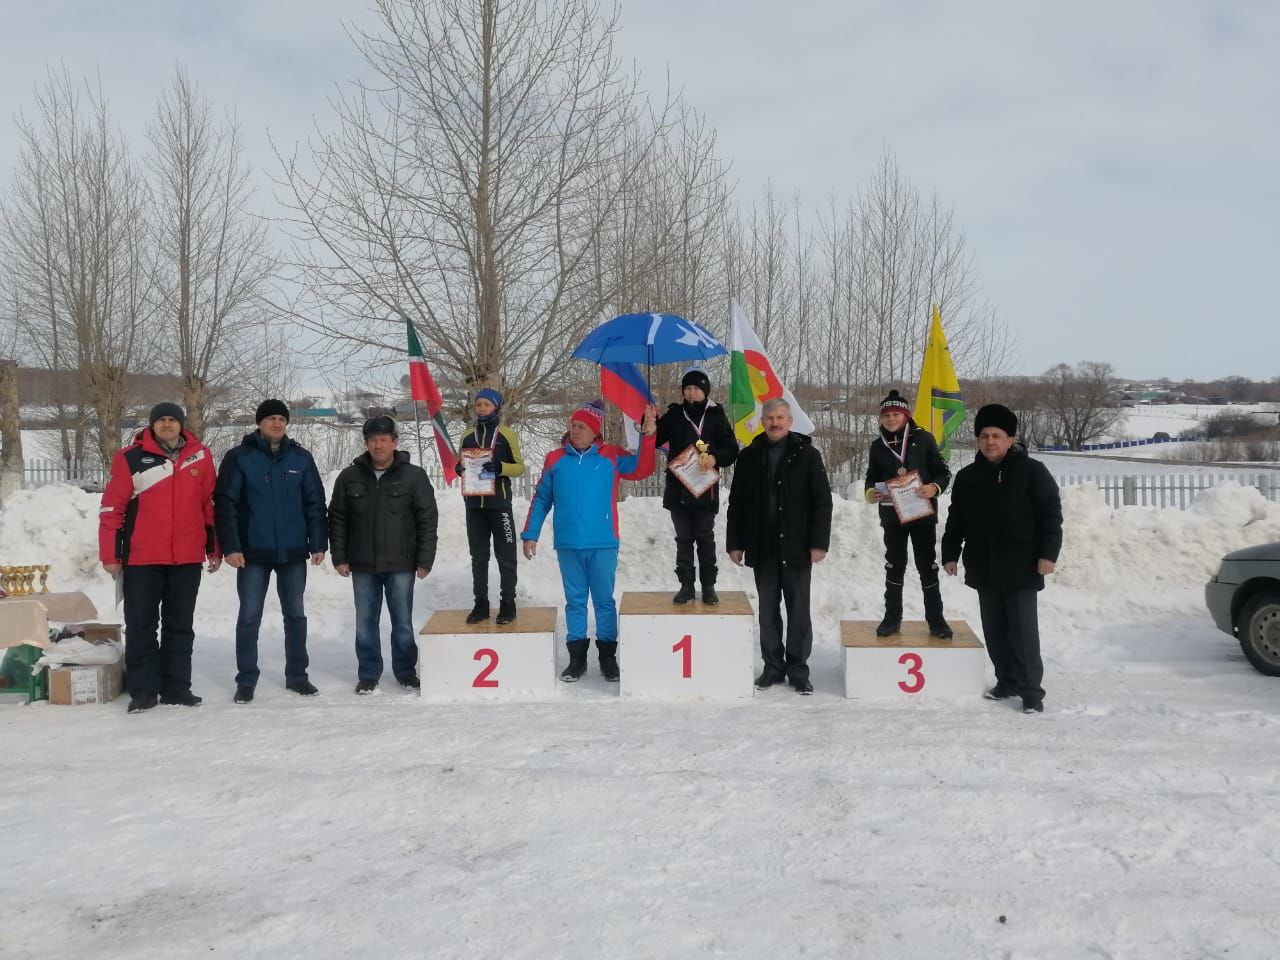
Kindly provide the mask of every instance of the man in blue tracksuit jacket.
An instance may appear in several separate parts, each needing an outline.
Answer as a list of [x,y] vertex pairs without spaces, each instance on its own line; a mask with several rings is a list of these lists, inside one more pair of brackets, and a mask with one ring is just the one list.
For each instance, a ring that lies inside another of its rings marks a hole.
[[641,480],[652,474],[655,454],[656,406],[646,406],[640,451],[634,455],[619,447],[602,443],[603,403],[594,400],[573,412],[564,445],[547,455],[521,536],[525,558],[533,559],[544,520],[554,507],[553,530],[566,601],[567,643],[571,661],[561,674],[562,681],[575,682],[585,672],[590,640],[587,636],[587,603],[589,597],[594,605],[600,667],[605,680],[617,682],[617,615],[614,591],[619,542],[617,504],[617,489],[620,479]]
[[228,565],[237,568],[237,588],[240,604],[236,630],[236,703],[251,703],[259,676],[257,661],[258,637],[269,579],[274,572],[284,625],[286,688],[303,696],[314,696],[318,691],[308,678],[307,625],[303,601],[309,559],[314,566],[322,562],[328,548],[324,489],[312,455],[286,434],[290,413],[282,400],[268,399],[259,406],[256,416],[258,429],[244,437],[240,445],[229,450],[221,463],[214,495],[216,529]]

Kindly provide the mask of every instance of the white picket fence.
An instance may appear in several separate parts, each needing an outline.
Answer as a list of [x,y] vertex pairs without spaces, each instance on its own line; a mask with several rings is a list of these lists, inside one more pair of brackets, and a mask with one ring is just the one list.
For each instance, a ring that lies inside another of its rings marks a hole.
[[23,461],[24,486],[29,489],[40,487],[55,483],[67,483],[93,490],[101,490],[105,479],[103,470],[99,464],[82,461],[67,461],[55,459],[35,459]]
[[1256,489],[1267,499],[1274,502],[1280,501],[1280,470],[1257,471],[1221,472],[1190,474],[1161,474],[1130,476],[1114,475],[1097,476],[1071,474],[1054,476],[1060,486],[1094,485],[1102,492],[1108,504],[1113,507],[1134,506],[1186,509],[1199,494],[1216,485],[1231,482]]

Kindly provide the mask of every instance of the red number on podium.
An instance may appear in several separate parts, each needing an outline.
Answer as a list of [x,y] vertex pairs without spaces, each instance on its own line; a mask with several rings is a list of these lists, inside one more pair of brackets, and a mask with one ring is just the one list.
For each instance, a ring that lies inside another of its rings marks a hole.
[[682,678],[687,679],[691,678],[692,672],[692,660],[691,656],[692,648],[692,640],[691,635],[685,635],[677,644],[673,645],[672,651],[682,653]]
[[904,681],[899,681],[898,686],[904,693],[913,694],[920,692],[925,687],[925,677],[921,671],[923,664],[921,657],[912,651],[899,656],[898,663],[907,666],[907,674],[915,681],[909,684]]
[[499,688],[499,681],[488,679],[498,665],[499,655],[495,650],[488,648],[483,648],[476,651],[472,659],[478,661],[488,658],[489,662],[473,681],[473,688]]

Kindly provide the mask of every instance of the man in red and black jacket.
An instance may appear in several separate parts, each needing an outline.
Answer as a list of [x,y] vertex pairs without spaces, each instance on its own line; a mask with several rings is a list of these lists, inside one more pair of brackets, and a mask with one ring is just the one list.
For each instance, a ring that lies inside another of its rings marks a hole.
[[193,621],[203,562],[207,560],[209,573],[216,571],[222,562],[215,537],[212,496],[217,476],[211,452],[185,428],[185,414],[179,405],[163,402],[152,407],[148,428],[138,433],[133,443],[116,454],[102,499],[99,527],[99,555],[104,569],[114,577],[122,576],[126,637],[126,681],[130,695],[129,712],[148,710],[158,703],[198,706],[202,699],[191,693],[191,660],[194,636]]

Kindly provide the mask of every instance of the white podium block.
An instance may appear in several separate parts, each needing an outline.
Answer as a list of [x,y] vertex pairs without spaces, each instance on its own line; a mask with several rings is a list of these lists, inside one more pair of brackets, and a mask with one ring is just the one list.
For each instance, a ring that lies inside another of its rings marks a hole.
[[521,607],[513,624],[498,626],[491,620],[467,625],[465,610],[437,610],[420,632],[418,640],[421,695],[424,700],[534,700],[557,696],[556,663],[556,609],[548,607]]
[[624,697],[649,697],[665,699],[711,698],[749,698],[754,695],[753,674],[756,640],[754,612],[744,592],[728,591],[720,594],[721,603],[707,606],[698,601],[682,605],[673,605],[670,593],[628,592],[623,595],[619,610],[619,635],[620,695]]
[[899,634],[877,638],[873,621],[841,621],[841,632],[844,656],[845,696],[851,698],[911,700],[921,698],[959,698],[977,696],[983,691],[988,660],[984,647],[965,621],[951,621],[953,640],[940,640],[929,635],[927,624],[922,621],[904,621]]

